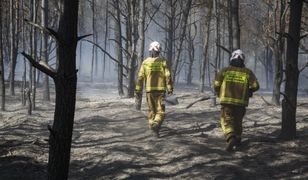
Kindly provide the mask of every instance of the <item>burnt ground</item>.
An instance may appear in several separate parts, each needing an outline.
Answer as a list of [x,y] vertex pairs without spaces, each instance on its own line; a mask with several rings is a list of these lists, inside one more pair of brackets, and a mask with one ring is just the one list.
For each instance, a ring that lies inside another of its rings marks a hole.
[[[263,93],[255,94],[250,103],[244,121],[243,143],[239,150],[233,153],[229,153],[224,150],[225,144],[219,123],[220,109],[219,105],[213,106],[210,100],[197,103],[189,109],[184,108],[200,96],[196,89],[182,87],[174,90],[179,99],[179,105],[167,105],[167,112],[165,121],[161,130],[161,137],[156,139],[147,128],[146,112],[147,108],[144,100],[141,111],[134,110],[134,99],[118,98],[115,87],[111,87],[104,85],[88,85],[78,88],[69,178],[73,180],[91,179],[246,179],[308,179],[308,98],[303,96],[298,97],[297,124],[297,139],[290,141],[285,141],[278,138],[281,124],[281,107],[268,105],[262,100],[261,96],[270,101],[270,95]],[[49,102],[42,102],[41,92],[39,89],[38,94],[37,107],[32,116],[28,116],[26,108],[20,105],[20,93],[13,97],[8,96],[7,112],[0,112],[0,179],[9,180],[29,179],[34,180],[46,179],[48,155],[48,134],[47,125],[52,123],[54,108],[53,100]]]

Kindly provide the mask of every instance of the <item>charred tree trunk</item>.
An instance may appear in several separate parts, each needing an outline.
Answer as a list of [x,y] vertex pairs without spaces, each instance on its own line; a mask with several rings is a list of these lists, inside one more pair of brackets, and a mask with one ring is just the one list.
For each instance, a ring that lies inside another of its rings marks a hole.
[[206,67],[208,61],[209,55],[208,56],[209,43],[210,33],[212,14],[212,5],[210,2],[210,6],[207,15],[205,19],[205,27],[206,31],[204,34],[205,36],[203,42],[203,59],[202,61],[200,71],[201,69],[200,76],[200,81],[199,90],[200,92],[204,92],[205,81]]
[[216,23],[216,52],[215,65],[216,69],[215,70],[215,75],[220,68],[221,66],[221,53],[220,49],[217,45],[220,45],[221,38],[220,35],[220,20],[221,22],[220,17],[220,4],[219,0],[214,0],[215,8]]
[[4,73],[4,69],[3,52],[3,48],[2,29],[2,12],[3,10],[2,3],[0,3],[0,104],[1,102],[0,107],[1,111],[4,111],[5,109],[5,90]]
[[[170,10],[170,14],[171,15],[167,16],[167,26],[168,26],[167,30],[167,34],[166,47],[167,55],[168,65],[171,70],[173,69],[171,69],[173,62],[174,40],[175,22],[175,16],[176,10],[173,4],[174,2],[174,0],[171,0],[167,1],[168,5],[167,6]],[[171,72],[172,74],[176,72]]]
[[174,62],[173,67],[173,72],[172,77],[173,75],[173,79],[175,82],[175,78],[178,72],[178,66],[180,59],[180,57],[182,49],[183,42],[186,34],[186,27],[189,14],[190,10],[191,10],[192,0],[187,0],[186,4],[185,5],[182,17],[181,26],[181,30],[179,40],[179,45],[176,53]]
[[229,34],[228,38],[229,50],[231,53],[233,50],[233,37],[232,22],[232,1],[230,0],[228,2],[228,36]]
[[239,17],[239,0],[230,0],[231,2],[231,11],[232,29],[232,46],[233,50],[240,49],[240,34]]
[[138,18],[136,10],[136,0],[127,0],[127,9],[128,13],[127,18],[127,44],[127,48],[130,55],[128,59],[128,71],[127,75],[128,81],[128,85],[127,97],[131,98],[134,97],[135,83],[135,79],[136,63],[138,59],[136,49],[136,47],[138,39],[138,23],[137,18]]
[[[109,15],[108,11],[109,5],[109,0],[107,0],[106,9],[105,8],[106,13],[105,16],[106,20],[105,18],[105,27],[104,42],[104,48],[106,51],[107,47],[108,33],[109,29],[108,31],[109,19]],[[102,77],[103,81],[105,77],[106,61],[106,57],[107,59],[105,52],[103,56],[102,72]],[[123,63],[123,60],[122,61]]]
[[[32,110],[35,110],[36,106],[36,86],[36,72],[37,72],[36,68],[32,68],[32,71],[30,75],[31,80],[30,87],[31,85],[30,92],[31,96],[32,100],[31,99],[32,105]],[[33,28],[32,32],[31,43],[31,52],[34,59],[37,59],[37,33],[36,29]],[[37,7],[36,9],[37,0],[32,0],[33,4],[32,5],[32,22],[36,23],[37,19]]]
[[286,139],[292,139],[296,137],[296,114],[297,102],[298,80],[299,75],[298,62],[298,54],[300,38],[301,16],[303,4],[303,0],[291,0],[290,7],[289,34],[287,41],[287,46],[286,69],[286,77],[285,92],[284,98],[282,102],[282,121],[281,132],[280,137]]
[[115,18],[116,16],[115,23],[115,38],[117,42],[116,43],[116,49],[115,49],[118,61],[119,61],[118,66],[118,90],[119,96],[123,96],[124,95],[123,86],[123,63],[122,44],[122,38],[121,33],[122,35],[121,20],[120,9],[119,4],[119,0],[114,0],[113,3],[113,4],[115,7],[115,14],[116,12]]
[[[21,91],[22,101],[22,105],[25,106],[26,106],[26,103],[27,99],[25,91],[27,87],[27,82],[26,84],[27,77],[26,79],[27,73],[27,63],[25,58],[23,58],[24,61],[23,62],[24,66],[22,79],[22,86]],[[22,48],[24,52],[26,48],[26,34],[25,21],[22,21]],[[22,19],[25,19],[25,13],[22,13]],[[24,7],[25,6],[24,1],[25,0],[22,0],[22,7]]]
[[[96,26],[95,11],[95,7],[96,5],[95,0],[92,0],[91,8],[92,10],[92,25],[93,37],[93,41],[96,45],[97,44],[96,39],[97,39],[96,37],[97,35],[96,30]],[[92,53],[91,70],[91,82],[93,82],[93,78],[95,71],[96,65],[95,67],[96,57],[96,47],[94,44],[92,47]]]
[[138,43],[138,66],[139,64],[138,69],[139,69],[144,58],[144,53],[145,35],[145,18],[146,14],[145,9],[145,0],[139,0],[139,12],[138,23],[139,21],[138,30],[138,36],[139,34]]
[[36,61],[30,56],[25,53],[23,53],[31,63],[35,67],[47,74],[54,79],[56,91],[56,104],[54,116],[54,121],[52,127],[49,127],[50,133],[49,142],[50,146],[49,149],[48,172],[48,179],[51,180],[67,179],[69,167],[71,146],[75,109],[77,80],[76,61],[76,48],[78,39],[77,34],[78,4],[78,0],[64,0],[59,3],[63,4],[63,11],[61,11],[58,32],[49,29],[45,30],[56,39],[58,43],[57,50],[57,57],[59,61],[59,65],[57,70],[55,70],[49,66]]
[[[144,53],[145,35],[145,14],[146,16],[145,7],[145,0],[139,0],[139,15],[138,19],[139,23],[138,28],[138,32],[139,36],[137,46],[138,44],[138,70],[139,70],[142,64],[142,62],[144,58]],[[135,98],[135,105],[137,110],[139,110],[141,109],[142,99],[142,94],[141,97],[137,98]]]
[[14,5],[15,1],[11,0],[10,0],[9,15],[10,23],[9,21],[10,45],[10,76],[9,83],[10,95],[15,95],[15,73],[17,56],[16,43],[15,44],[16,38],[15,30],[16,28],[16,17],[14,16],[14,12],[18,10],[15,9],[14,11]]
[[[280,90],[282,82],[283,76],[283,63],[284,43],[284,38],[282,38],[282,37],[285,32],[285,20],[284,16],[285,6],[285,2],[286,1],[282,0],[280,2],[280,8],[279,27],[279,34],[277,38],[277,40],[275,44],[275,76],[273,86],[273,88],[272,103],[278,106],[279,104],[280,106]],[[278,1],[276,5],[277,7],[278,5]]]
[[[46,0],[42,0],[41,3],[42,12],[41,13],[41,17],[42,27],[47,27],[48,23],[48,1]],[[47,46],[48,41],[48,37],[46,33],[42,32],[42,46],[43,60],[47,65],[48,63],[48,44]],[[44,74],[43,89],[44,87],[43,93],[43,97],[44,101],[50,101],[49,83],[49,78],[47,74]]]
[[[193,74],[193,66],[195,59],[195,49],[194,42],[196,35],[197,28],[195,22],[190,28],[189,26],[187,42],[188,48],[188,56],[189,56],[188,60],[188,64],[187,81],[187,85],[191,85],[192,84]],[[192,28],[194,28],[194,30],[192,33]],[[191,24],[191,19],[190,22]]]
[[58,46],[58,53],[59,65],[55,79],[56,95],[56,103],[54,121],[51,131],[50,138],[50,144],[48,168],[48,178],[53,180],[60,179],[67,179],[70,159],[71,143],[75,109],[77,80],[76,63],[77,30],[78,23],[78,0],[64,0],[63,5],[64,11],[60,18],[58,34],[61,40]]

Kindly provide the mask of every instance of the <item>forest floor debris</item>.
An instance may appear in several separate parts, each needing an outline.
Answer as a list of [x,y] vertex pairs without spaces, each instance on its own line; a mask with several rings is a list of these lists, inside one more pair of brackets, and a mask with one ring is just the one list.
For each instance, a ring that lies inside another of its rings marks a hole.
[[[186,110],[187,106],[201,96],[196,89],[176,89],[175,92],[178,97],[179,105],[168,105],[166,117],[160,133],[160,138],[155,138],[147,128],[146,114],[147,110],[145,99],[143,99],[141,111],[134,110],[134,99],[121,98],[117,96],[117,87],[106,87],[102,85],[78,87],[69,179],[76,180],[89,179],[93,180],[108,179],[308,179],[308,110],[307,106],[308,98],[303,96],[298,97],[297,121],[297,139],[290,141],[284,141],[277,138],[281,127],[281,108],[276,106],[268,106],[262,98],[269,102],[271,97],[267,94],[257,93],[251,100],[244,121],[243,143],[239,150],[233,153],[225,152],[225,144],[219,122],[220,112],[220,105],[213,106],[211,101],[201,101]],[[32,116],[27,116],[27,108],[21,106],[19,95],[7,97],[7,112],[0,112],[0,179],[12,180],[23,179],[39,180],[46,179],[48,155],[48,138],[49,134],[47,126],[52,124],[54,109],[54,93],[52,102],[42,102],[41,91],[39,88],[37,102],[37,107]],[[208,91],[205,95],[212,95]]]

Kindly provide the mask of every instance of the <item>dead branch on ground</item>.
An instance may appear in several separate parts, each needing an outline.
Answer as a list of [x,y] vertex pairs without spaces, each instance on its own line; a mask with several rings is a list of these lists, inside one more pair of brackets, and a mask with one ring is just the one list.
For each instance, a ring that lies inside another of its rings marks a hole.
[[190,108],[192,106],[198,102],[204,101],[209,99],[212,98],[208,96],[204,96],[199,98],[185,107],[187,108],[186,109]]

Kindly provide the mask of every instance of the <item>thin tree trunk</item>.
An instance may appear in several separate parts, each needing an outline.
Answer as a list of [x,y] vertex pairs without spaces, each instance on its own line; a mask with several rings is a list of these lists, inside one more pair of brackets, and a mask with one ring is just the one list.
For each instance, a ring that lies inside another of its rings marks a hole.
[[203,42],[203,59],[201,64],[200,81],[199,90],[200,92],[204,92],[205,81],[206,67],[207,67],[209,63],[208,64],[209,52],[208,54],[209,44],[210,32],[211,24],[212,14],[212,10],[213,8],[211,3],[210,5],[207,16],[206,15],[205,22],[205,27],[206,31],[204,34],[205,36]]
[[[32,86],[30,93],[31,93],[32,101],[32,110],[35,110],[36,108],[36,86],[37,88],[36,79],[36,75],[37,71],[36,68],[32,68],[32,81],[31,88]],[[32,44],[32,55],[36,60],[37,58],[37,33],[36,29],[33,29],[31,42]],[[37,21],[37,7],[36,9],[37,0],[33,0],[33,5],[32,3],[33,9],[33,18],[32,20],[35,24]]]
[[[285,20],[284,16],[285,6],[285,2],[286,1],[282,0],[280,2],[280,8],[279,27],[279,34],[277,38],[278,38],[275,45],[275,75],[273,87],[272,102],[273,103],[278,106],[279,104],[280,106],[280,90],[282,82],[283,74],[283,63],[284,43],[284,38],[282,38],[282,36],[285,32]],[[279,2],[279,1],[277,1],[276,4],[277,7]]]
[[[167,16],[168,29],[167,32],[166,48],[167,54],[168,65],[171,70],[172,70],[171,68],[173,65],[173,57],[174,39],[174,34],[175,26],[174,22],[175,20],[175,16],[176,10],[174,6],[173,7],[174,0],[168,0],[167,3],[168,3],[167,7],[170,8],[170,16]],[[170,72],[173,74],[176,72]]]
[[[107,48],[108,32],[109,17],[108,12],[109,4],[109,0],[107,0],[106,8],[105,11],[106,11],[105,16],[106,20],[105,18],[105,27],[104,42],[104,47],[105,51]],[[103,59],[102,74],[102,78],[104,81],[105,76],[106,62],[106,55],[104,52]]]
[[[22,80],[22,86],[21,91],[22,101],[22,105],[25,106],[26,106],[26,103],[27,99],[25,91],[27,87],[27,82],[26,84],[27,76],[26,78],[27,74],[27,63],[25,58],[23,58],[24,61],[23,62],[24,66]],[[22,48],[24,52],[26,49],[26,32],[25,23],[26,22],[22,21]],[[22,18],[25,19],[25,15],[24,14],[26,13],[22,13]],[[22,0],[22,7],[24,7],[25,3],[24,5],[24,0]]]
[[[47,27],[48,25],[48,1],[46,0],[42,0],[42,4],[41,9],[42,7],[41,17],[42,27]],[[42,46],[43,60],[47,65],[48,63],[48,47],[47,42],[48,44],[48,38],[47,34],[42,32]],[[49,78],[47,74],[43,74],[44,78],[44,82],[43,89],[44,87],[43,93],[43,97],[44,101],[50,101],[49,83]]]
[[181,28],[179,44],[173,66],[173,79],[174,81],[177,74],[179,61],[182,49],[182,47],[186,32],[186,27],[189,14],[190,10],[191,10],[192,0],[187,0],[187,1],[184,8],[185,8],[183,12],[181,24]]
[[[145,14],[146,16],[145,7],[145,0],[139,0],[139,15],[138,20],[139,24],[138,27],[138,32],[139,36],[137,44],[138,46],[138,70],[140,69],[142,62],[144,58],[144,53],[145,29]],[[141,108],[142,100],[142,96],[138,98],[135,98],[135,105],[137,110],[140,110]]]
[[124,95],[123,86],[123,62],[122,45],[122,39],[121,35],[122,33],[121,22],[120,9],[119,4],[119,0],[115,0],[112,2],[114,2],[116,17],[118,19],[115,19],[115,38],[117,42],[116,43],[116,49],[115,49],[118,61],[119,61],[118,66],[118,90],[119,96],[123,96]]
[[15,95],[15,78],[16,60],[17,55],[15,52],[15,40],[16,36],[15,31],[15,22],[16,24],[14,13],[16,10],[14,12],[14,2],[16,1],[10,0],[9,17],[10,21],[9,25],[10,41],[10,74],[9,79],[10,79],[9,83],[10,95]]
[[[92,0],[91,9],[92,7],[92,24],[93,38],[93,42],[96,43],[96,34],[97,36],[96,32],[95,19],[95,7],[96,5],[95,0]],[[96,47],[94,44],[92,47],[92,53],[91,68],[91,82],[93,82],[94,75],[95,71],[94,67],[95,65],[95,51]]]
[[[192,70],[193,72],[193,65],[195,58],[195,49],[194,42],[196,35],[191,34],[193,33],[197,34],[196,33],[196,30],[197,28],[195,24],[193,24],[192,27],[190,27],[189,26],[187,42],[188,48],[188,53],[189,57],[188,60],[188,64],[187,81],[187,85],[191,85],[192,83],[193,75]],[[195,31],[193,32],[192,33],[192,28],[193,26],[195,29]],[[191,17],[190,19],[190,24],[191,22]]]
[[239,17],[239,0],[230,0],[231,2],[231,10],[232,28],[232,46],[233,50],[240,49],[240,34]]
[[[220,38],[221,40],[220,33],[220,14],[219,10],[220,10],[219,2],[220,4],[219,0],[214,0],[215,6],[216,25],[216,45],[220,45]],[[216,52],[215,65],[216,67],[215,74],[217,74],[217,72],[220,68],[221,60],[220,55],[221,57],[221,52],[219,47],[216,46]]]
[[127,42],[128,51],[130,54],[130,56],[128,60],[128,88],[127,97],[131,98],[134,97],[135,83],[135,79],[136,63],[138,59],[136,50],[136,46],[138,39],[137,40],[138,29],[138,25],[135,21],[137,14],[135,5],[136,5],[134,0],[127,0],[128,13],[127,18]]
[[5,109],[5,89],[4,74],[4,70],[3,53],[3,48],[2,29],[2,13],[3,9],[2,5],[4,4],[0,3],[0,34],[0,99],[1,107],[1,111],[4,111]]
[[298,80],[299,75],[298,64],[298,53],[299,47],[300,37],[301,17],[303,4],[303,0],[291,0],[290,5],[290,10],[289,31],[289,36],[287,40],[287,46],[286,69],[286,77],[285,92],[284,98],[282,102],[282,121],[281,132],[280,137],[286,139],[292,139],[296,137],[296,114],[297,102]]
[[232,52],[233,50],[233,37],[232,22],[232,1],[230,0],[228,2],[228,32],[229,38],[228,36],[229,51]]

